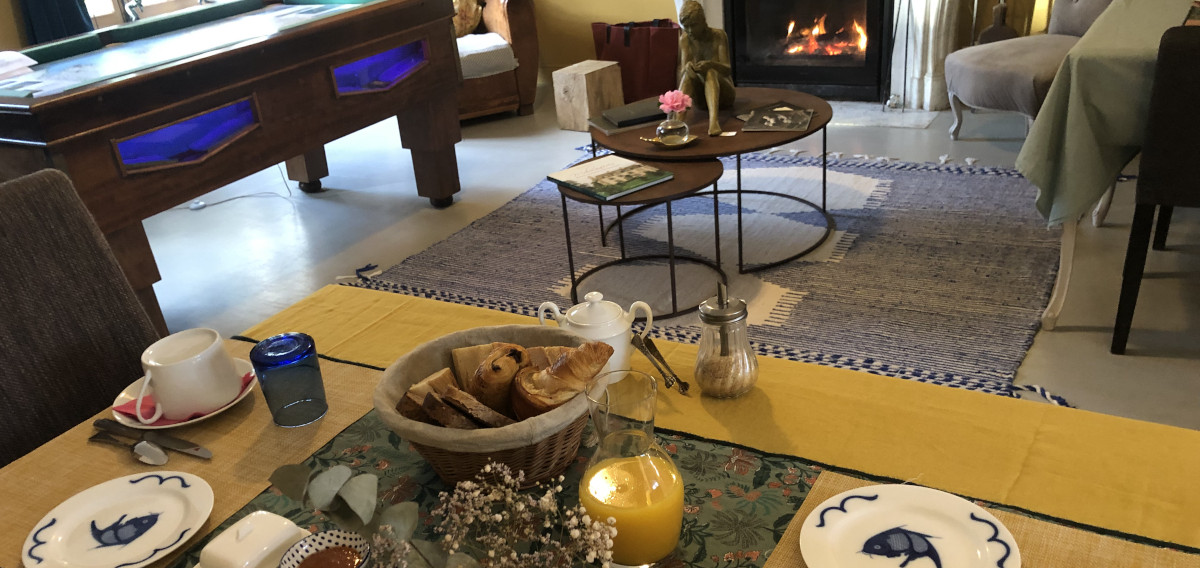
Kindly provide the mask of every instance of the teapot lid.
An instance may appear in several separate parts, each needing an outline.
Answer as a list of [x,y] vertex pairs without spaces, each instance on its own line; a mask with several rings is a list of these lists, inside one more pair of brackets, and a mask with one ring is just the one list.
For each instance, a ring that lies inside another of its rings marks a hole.
[[587,293],[584,297],[585,301],[570,308],[565,315],[570,324],[596,326],[608,324],[622,319],[625,315],[625,311],[616,303],[603,300],[603,295],[597,291]]

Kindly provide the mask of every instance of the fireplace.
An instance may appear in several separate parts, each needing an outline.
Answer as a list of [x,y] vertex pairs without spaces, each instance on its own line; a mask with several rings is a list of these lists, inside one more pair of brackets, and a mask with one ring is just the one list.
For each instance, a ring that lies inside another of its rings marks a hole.
[[735,84],[742,86],[769,86],[796,89],[822,97],[855,100],[883,101],[888,93],[889,68],[892,40],[892,0],[723,0],[725,29],[729,37]]

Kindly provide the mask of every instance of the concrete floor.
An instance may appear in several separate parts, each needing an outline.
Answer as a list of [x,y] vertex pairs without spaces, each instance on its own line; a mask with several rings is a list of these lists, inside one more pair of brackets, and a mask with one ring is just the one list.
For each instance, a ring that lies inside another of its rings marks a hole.
[[[285,180],[281,166],[264,170],[203,197],[206,207],[194,211],[182,206],[144,222],[163,277],[155,287],[169,327],[174,331],[197,326],[213,327],[225,335],[234,335],[369,262],[386,268],[448,236],[510,200],[579,155],[575,148],[589,141],[585,133],[558,130],[551,93],[543,85],[533,117],[504,116],[467,122],[457,152],[463,190],[452,207],[437,211],[415,193],[409,154],[401,148],[395,121],[390,119],[327,145],[331,175],[324,180],[327,193],[305,195]],[[1037,384],[1085,409],[1200,430],[1200,234],[1200,217],[1195,210],[1176,210],[1168,252],[1151,251],[1127,356],[1113,356],[1108,351],[1133,201],[1134,183],[1121,183],[1106,225],[1097,228],[1085,223],[1078,232],[1075,272],[1056,331],[1040,331],[1017,375],[1017,384]],[[829,127],[829,150],[926,162],[948,153],[957,164],[972,156],[979,164],[1012,167],[1026,131],[1023,117],[1014,114],[982,113],[967,115],[959,141],[951,141],[946,133],[952,120],[947,111],[925,130],[869,127]],[[817,156],[819,137],[792,146]]]

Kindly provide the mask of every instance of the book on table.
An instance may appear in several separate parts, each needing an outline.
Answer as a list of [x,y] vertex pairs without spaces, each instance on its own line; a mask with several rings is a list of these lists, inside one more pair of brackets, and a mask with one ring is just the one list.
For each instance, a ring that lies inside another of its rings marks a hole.
[[604,134],[610,136],[619,133],[637,129],[652,129],[648,132],[653,132],[653,124],[649,123],[638,123],[620,127],[617,126],[602,115],[598,114],[588,118],[588,125],[595,128]]
[[604,201],[609,201],[659,183],[673,179],[673,173],[613,154],[609,154],[596,159],[587,161],[563,170],[551,173],[546,177],[551,181]]
[[624,105],[607,109],[601,112],[602,116],[617,127],[624,127],[662,120],[666,118],[666,114],[660,107],[657,97],[649,97]]

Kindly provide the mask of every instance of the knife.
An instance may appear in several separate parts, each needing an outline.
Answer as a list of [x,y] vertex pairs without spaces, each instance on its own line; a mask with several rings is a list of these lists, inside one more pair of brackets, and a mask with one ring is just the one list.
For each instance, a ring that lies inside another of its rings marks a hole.
[[154,430],[142,430],[127,426],[110,419],[98,419],[93,423],[96,428],[124,437],[152,442],[165,448],[205,459],[211,459],[212,455],[211,451],[197,444]]

